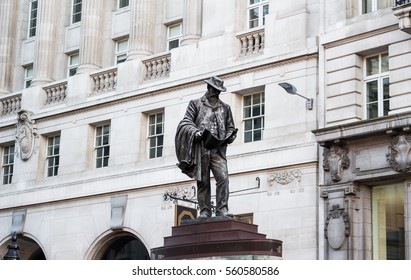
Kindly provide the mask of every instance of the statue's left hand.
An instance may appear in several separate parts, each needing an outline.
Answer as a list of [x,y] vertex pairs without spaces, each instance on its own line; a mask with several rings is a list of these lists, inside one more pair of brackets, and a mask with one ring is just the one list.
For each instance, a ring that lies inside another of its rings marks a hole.
[[226,141],[227,144],[229,144],[233,143],[236,138],[236,134],[234,134],[230,136]]

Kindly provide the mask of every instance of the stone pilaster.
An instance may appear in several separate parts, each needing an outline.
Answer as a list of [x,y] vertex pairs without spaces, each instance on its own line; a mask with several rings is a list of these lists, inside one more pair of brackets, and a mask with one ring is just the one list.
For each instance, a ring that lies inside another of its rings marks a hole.
[[19,10],[15,7],[18,5],[18,1],[9,0],[2,0],[0,3],[0,69],[0,95],[11,91],[12,75],[12,60],[13,52],[12,54],[13,46],[13,41],[16,36],[15,31],[17,17],[14,16],[14,11]]
[[104,1],[98,0],[84,0],[82,3],[82,12],[81,29],[82,39],[80,47],[79,59],[80,64],[76,73],[86,73],[95,70],[100,69],[102,65],[102,52],[103,40],[102,36],[103,32],[103,19]]
[[202,0],[185,0],[184,3],[183,26],[183,35],[181,45],[186,45],[197,41],[201,37],[202,27]]
[[34,77],[32,82],[32,86],[41,85],[53,81],[54,60],[50,58],[55,56],[56,40],[56,25],[58,1],[50,0],[43,0],[39,2],[37,17],[36,38],[36,49],[34,61]]
[[135,0],[130,2],[132,6],[131,11],[131,29],[129,41],[129,49],[128,60],[132,60],[153,54],[154,49],[155,17],[155,0]]

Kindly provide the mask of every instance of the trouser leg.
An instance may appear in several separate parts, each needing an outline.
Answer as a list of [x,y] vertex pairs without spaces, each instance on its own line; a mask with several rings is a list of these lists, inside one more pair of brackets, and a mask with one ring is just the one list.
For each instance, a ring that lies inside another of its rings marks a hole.
[[209,158],[206,156],[202,158],[201,167],[202,168],[201,173],[201,181],[197,181],[197,197],[200,210],[200,215],[204,214],[210,216],[211,216],[211,194],[210,179]]
[[216,215],[219,216],[227,214],[228,210],[229,186],[228,173],[227,162],[218,152],[210,155],[210,166],[216,181]]

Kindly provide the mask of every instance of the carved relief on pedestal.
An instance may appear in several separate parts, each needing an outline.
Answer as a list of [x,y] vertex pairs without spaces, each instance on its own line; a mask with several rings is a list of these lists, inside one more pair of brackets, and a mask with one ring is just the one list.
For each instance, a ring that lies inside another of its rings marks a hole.
[[345,238],[350,235],[350,227],[349,218],[348,214],[343,210],[345,209],[340,209],[340,204],[334,204],[327,217],[326,220],[324,231],[325,238],[327,239],[329,244],[332,249],[338,250],[343,245]]
[[392,169],[398,172],[406,172],[411,166],[411,135],[407,134],[403,135],[400,135],[394,138],[388,148],[388,153],[386,154],[387,160]]
[[275,182],[282,185],[286,185],[290,183],[294,180],[296,180],[299,182],[301,182],[302,178],[302,172],[299,170],[295,170],[291,171],[285,171],[277,172],[273,174],[268,177],[268,182],[270,186],[273,186],[274,182]]
[[332,145],[329,149],[325,149],[323,155],[324,159],[323,164],[323,169],[326,171],[330,171],[332,181],[337,182],[342,179],[342,174],[343,170],[348,168],[350,164],[350,161],[348,157],[348,151],[346,148],[334,145]]
[[35,121],[31,119],[31,112],[26,110],[22,110],[18,112],[18,116],[16,136],[18,151],[17,155],[24,161],[29,159],[33,153],[35,146],[35,138],[38,137],[36,130],[37,130],[35,126]]

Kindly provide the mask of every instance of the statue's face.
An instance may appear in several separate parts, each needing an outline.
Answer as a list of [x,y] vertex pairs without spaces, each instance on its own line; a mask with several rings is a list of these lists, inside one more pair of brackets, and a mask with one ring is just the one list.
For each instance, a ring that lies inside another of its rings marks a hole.
[[209,94],[210,96],[214,96],[218,97],[221,92],[213,87],[211,86],[208,87]]

